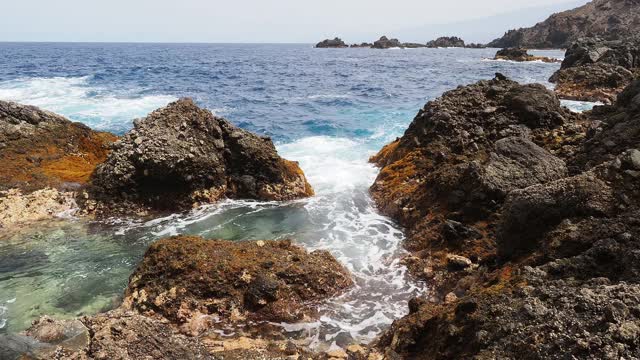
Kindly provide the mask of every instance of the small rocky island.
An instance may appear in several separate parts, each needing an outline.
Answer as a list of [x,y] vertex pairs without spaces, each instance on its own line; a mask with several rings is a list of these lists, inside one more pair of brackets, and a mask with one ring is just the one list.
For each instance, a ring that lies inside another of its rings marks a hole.
[[495,56],[493,60],[505,60],[519,62],[540,61],[548,63],[557,63],[561,62],[560,60],[547,57],[534,56],[529,54],[527,49],[519,48],[506,48],[498,51]]
[[385,49],[400,48],[404,49],[421,48],[484,48],[484,45],[480,44],[470,44],[466,45],[463,39],[456,37],[441,37],[435,40],[430,41],[426,43],[420,43],[402,42],[395,38],[389,38],[386,36],[381,36],[380,38],[372,43],[367,43],[353,44],[349,46],[341,39],[337,37],[334,39],[327,39],[322,41],[315,45],[316,48],[362,48]]

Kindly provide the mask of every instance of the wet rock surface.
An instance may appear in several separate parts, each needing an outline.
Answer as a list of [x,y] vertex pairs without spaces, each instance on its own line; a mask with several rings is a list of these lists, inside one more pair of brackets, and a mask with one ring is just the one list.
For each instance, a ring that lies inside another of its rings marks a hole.
[[635,32],[640,19],[640,3],[636,0],[594,0],[580,7],[551,15],[548,19],[532,27],[509,31],[504,36],[489,43],[488,47],[503,48],[507,47],[548,48],[567,48],[575,41],[581,38],[599,36],[607,40],[615,40],[624,38]]
[[534,56],[529,54],[527,49],[521,48],[506,48],[498,51],[495,56],[493,60],[506,60],[519,62],[536,61],[540,61],[550,63],[560,62],[559,60],[546,57]]
[[199,204],[214,202],[224,197],[269,200],[291,200],[310,196],[314,193],[299,166],[278,156],[271,139],[258,136],[234,126],[226,120],[215,116],[209,111],[198,107],[189,99],[182,99],[152,113],[145,118],[134,121],[134,128],[113,145],[113,149],[106,161],[97,167],[91,179],[92,185],[83,204],[86,210],[102,215],[136,213],[143,214],[149,211],[176,211],[189,209]]
[[[451,127],[439,123],[441,118],[450,121],[458,117],[441,115],[447,97],[456,94],[457,100],[482,109],[486,103],[469,101],[468,92],[478,84],[451,92],[426,106],[402,138],[375,159],[387,165],[383,170],[395,165],[396,173],[425,178],[420,187],[408,187],[409,180],[396,183],[397,188],[410,190],[407,202],[428,219],[414,222],[402,212],[392,212],[393,216],[409,225],[409,247],[419,238],[429,251],[418,249],[408,262],[415,272],[432,279],[436,296],[414,299],[409,304],[411,314],[391,325],[391,329],[382,335],[376,346],[390,358],[433,359],[467,358],[484,359],[507,358],[536,359],[563,359],[567,357],[590,359],[636,358],[640,352],[640,220],[640,171],[640,124],[635,103],[639,88],[635,82],[625,89],[615,105],[597,108],[585,118],[563,116],[565,121],[528,129],[529,140],[556,157],[558,172],[548,172],[554,166],[522,167],[533,172],[550,175],[523,183],[508,181],[513,187],[498,186],[504,193],[481,197],[493,199],[495,208],[477,202],[473,209],[485,209],[484,228],[476,217],[467,217],[453,204],[463,204],[465,191],[456,185],[456,202],[443,204],[440,196],[426,198],[424,203],[411,202],[431,187],[433,176],[425,176],[424,167],[436,153],[422,151],[407,158],[416,148],[439,144],[440,152],[446,154],[452,147],[428,130],[417,132],[416,122],[426,113],[424,122],[440,129],[439,135],[451,141]],[[482,256],[478,243],[493,245],[496,251],[493,261],[478,261]],[[401,198],[380,192],[386,190],[377,183],[372,189],[375,200]],[[448,273],[438,267],[440,258],[433,248],[447,250]],[[484,116],[477,112],[465,120],[472,124]],[[449,217],[438,231],[438,216]],[[556,111],[549,107],[541,107],[538,114]],[[522,155],[527,159],[543,164],[532,155]],[[519,121],[532,126],[520,112]],[[415,145],[407,149],[408,136]],[[468,155],[458,162],[472,162]],[[517,162],[503,169],[517,169]],[[436,172],[449,164],[441,162]]]
[[599,101],[609,104],[613,103],[620,92],[630,84],[634,77],[640,73],[640,38],[627,38],[615,41],[607,41],[597,38],[578,39],[567,51],[561,68],[550,78],[550,82],[556,83],[556,94],[565,99],[584,101]]
[[245,319],[291,322],[313,317],[313,303],[338,294],[353,284],[349,274],[327,251],[307,252],[288,241],[233,242],[220,240],[206,240],[195,237],[176,237],[155,242],[147,252],[142,262],[131,277],[124,303],[144,313],[157,313],[178,324],[193,327],[199,321],[209,321]]

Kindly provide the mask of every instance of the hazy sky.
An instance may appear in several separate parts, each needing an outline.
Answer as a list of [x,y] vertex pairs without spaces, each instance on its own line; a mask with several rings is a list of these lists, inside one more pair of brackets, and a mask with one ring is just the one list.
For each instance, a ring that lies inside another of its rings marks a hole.
[[[374,0],[324,0],[320,1],[298,0],[56,0],[2,0],[1,8],[3,15],[0,25],[0,41],[152,41],[187,42],[314,42],[322,38],[339,35],[351,42],[371,40],[372,34],[390,34],[404,29],[436,24],[453,23],[536,7],[569,3],[573,6],[578,0],[396,0],[392,1]],[[425,41],[429,39],[400,39],[407,41]]]

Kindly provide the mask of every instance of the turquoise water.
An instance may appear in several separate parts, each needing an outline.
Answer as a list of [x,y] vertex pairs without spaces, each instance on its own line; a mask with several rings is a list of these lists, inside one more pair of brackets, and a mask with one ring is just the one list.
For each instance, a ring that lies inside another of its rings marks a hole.
[[[252,131],[272,136],[282,156],[299,162],[318,195],[310,199],[285,203],[230,201],[143,223],[119,220],[107,224],[69,218],[31,225],[13,233],[0,233],[0,332],[20,332],[41,314],[69,317],[100,312],[117,305],[130,275],[151,241],[174,234],[197,234],[209,238],[236,240],[290,238],[310,250],[327,249],[352,271],[357,285],[351,292],[322,304],[320,320],[307,324],[283,325],[286,330],[301,332],[315,345],[328,346],[340,337],[351,337],[359,341],[369,341],[392,322],[407,313],[407,300],[429,290],[406,276],[406,269],[398,263],[403,254],[401,228],[377,212],[367,192],[378,171],[366,161],[385,144],[401,135],[420,107],[450,88],[493,76],[498,71],[524,82],[544,82],[558,68],[557,64],[500,62],[483,60],[494,55],[495,50],[445,49],[422,49],[379,51],[370,49],[321,50],[305,45],[55,44],[0,44],[0,98],[37,105],[98,129],[122,133],[131,127],[131,120],[184,95],[193,97],[197,103]],[[570,103],[574,108],[587,108],[591,105]],[[558,51],[545,54],[562,57]]]

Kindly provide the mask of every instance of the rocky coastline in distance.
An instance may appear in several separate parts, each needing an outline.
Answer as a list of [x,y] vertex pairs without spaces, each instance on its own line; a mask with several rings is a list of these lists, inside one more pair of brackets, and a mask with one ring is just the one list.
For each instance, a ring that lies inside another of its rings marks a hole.
[[315,48],[368,48],[377,49],[406,48],[484,48],[485,46],[481,44],[465,44],[464,40],[457,37],[441,37],[423,44],[421,43],[412,43],[402,42],[394,38],[388,38],[387,36],[383,36],[372,43],[365,43],[348,45],[341,38],[337,37],[333,39],[327,39],[320,42],[315,45]]

